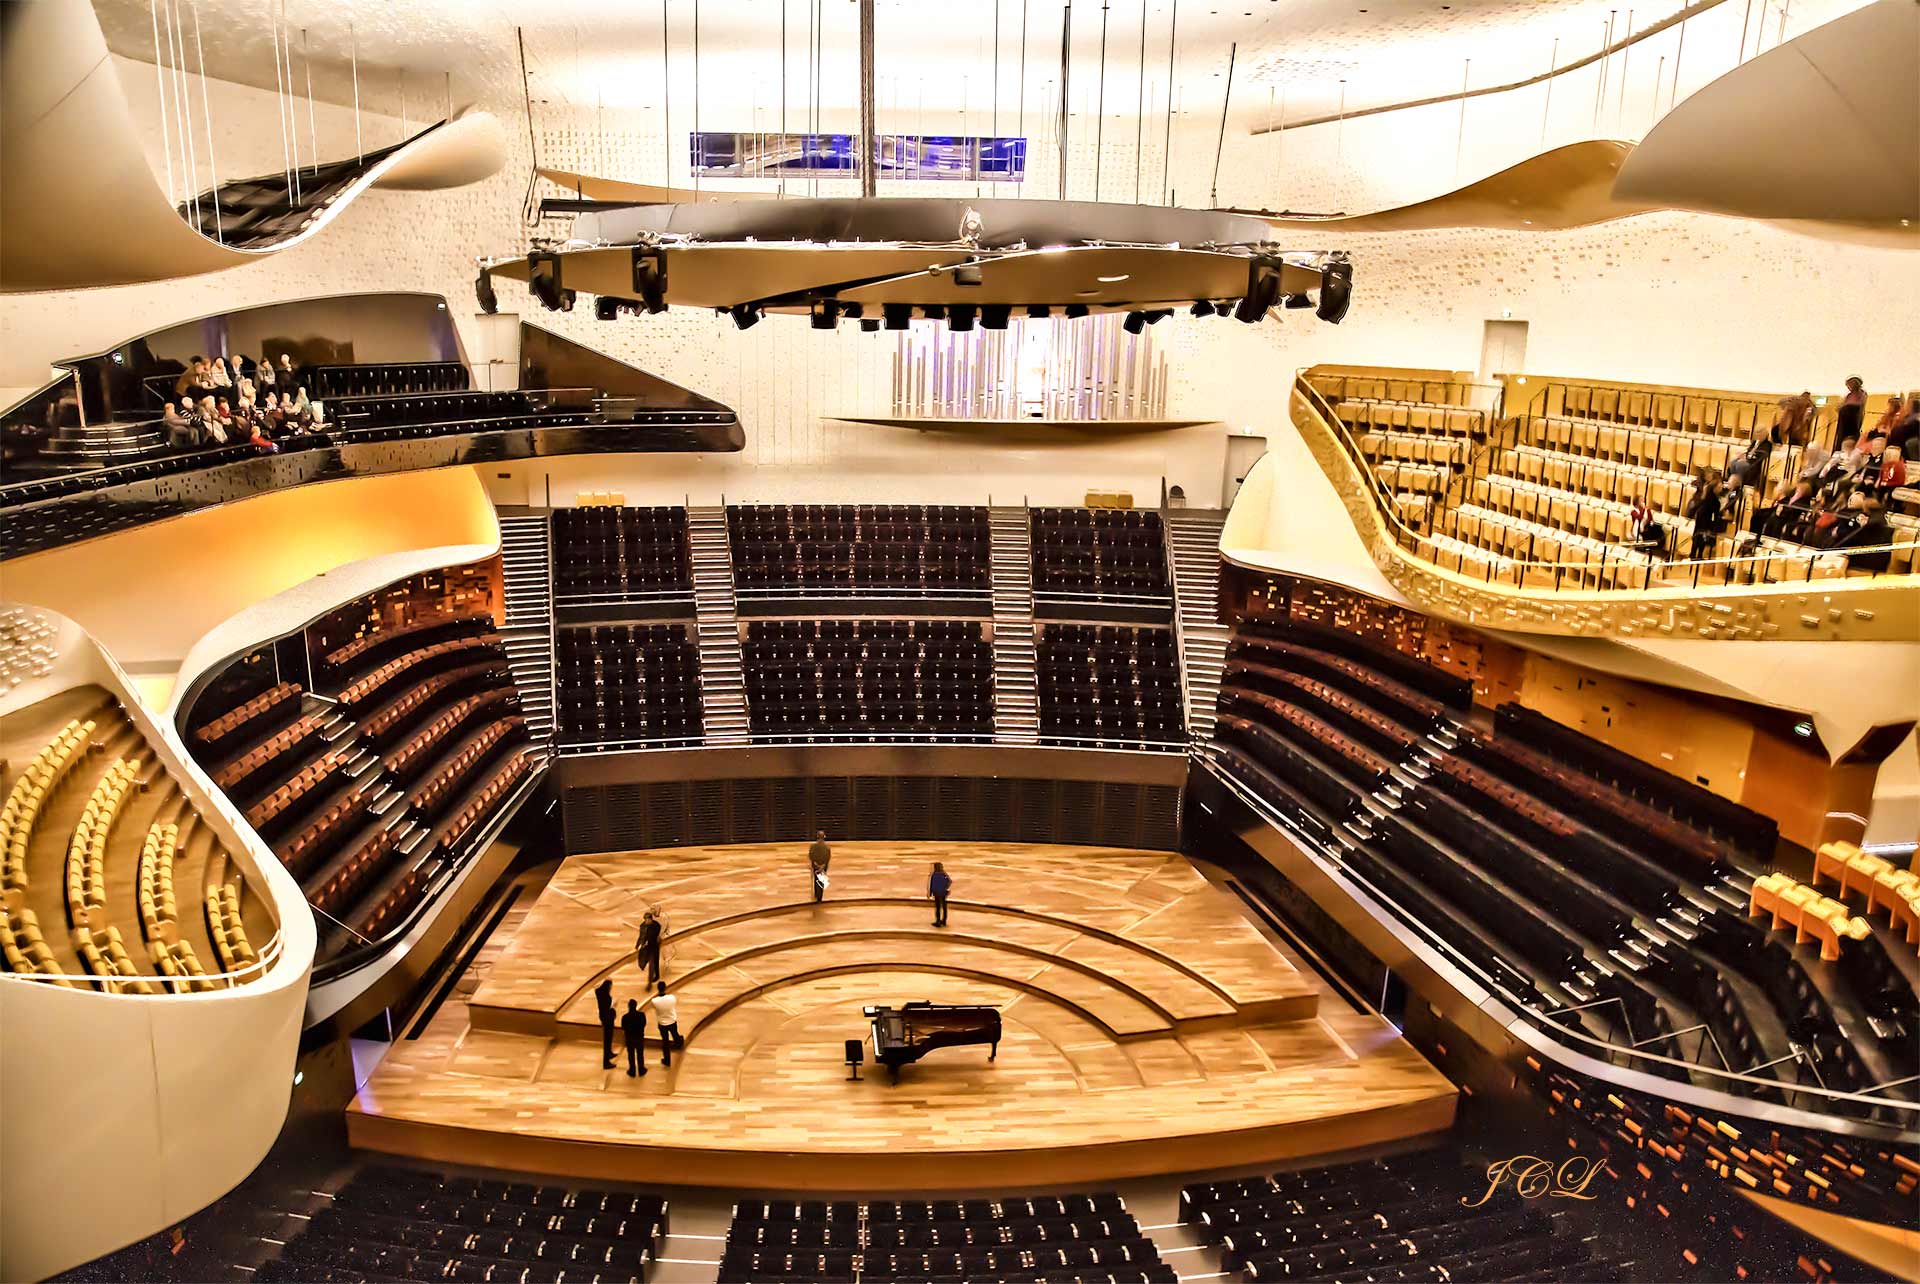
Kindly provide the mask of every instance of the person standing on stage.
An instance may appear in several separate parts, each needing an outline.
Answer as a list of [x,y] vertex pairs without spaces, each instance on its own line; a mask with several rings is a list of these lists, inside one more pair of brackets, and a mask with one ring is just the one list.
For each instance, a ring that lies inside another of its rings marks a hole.
[[603,1069],[615,1068],[613,1041],[616,1018],[612,979],[603,980],[594,990],[603,1036]]
[[648,984],[658,984],[660,977],[660,961],[662,933],[658,906],[650,906],[645,913],[639,927],[636,939],[636,965],[647,973]]
[[662,1067],[671,1067],[672,1061],[672,1051],[680,1039],[677,1021],[677,998],[668,993],[666,985],[662,982],[656,985],[656,994],[647,1001],[654,1009],[655,1024],[660,1036],[663,1047]]
[[639,1006],[638,1001],[630,999],[627,1011],[621,1019],[628,1066],[626,1073],[628,1077],[645,1076],[648,1072],[645,1064],[644,1047],[645,1017]]
[[945,871],[942,862],[933,862],[928,887],[929,898],[934,902],[934,914],[933,927],[947,927],[947,903],[952,884],[951,876]]
[[813,894],[813,899],[816,903],[823,900],[828,881],[828,872],[831,856],[831,852],[825,831],[816,831],[816,837],[809,850],[808,856]]

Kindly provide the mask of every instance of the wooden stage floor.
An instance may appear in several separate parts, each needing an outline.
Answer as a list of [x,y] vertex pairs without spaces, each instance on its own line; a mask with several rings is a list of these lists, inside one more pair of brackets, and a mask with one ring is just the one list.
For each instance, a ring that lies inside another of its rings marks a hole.
[[[1411,1136],[1451,1123],[1456,1090],[1384,1021],[1352,1010],[1182,857],[1165,853],[1013,844],[836,843],[827,902],[812,904],[803,848],[788,844],[663,850],[569,858],[529,909],[511,912],[419,1039],[397,1042],[348,1108],[349,1137],[359,1147],[448,1161],[616,1179],[789,1190],[928,1189],[1077,1182],[1257,1163]],[[663,1070],[655,1044],[647,1077],[602,1069],[591,987],[611,974],[619,1004],[645,993],[632,956],[636,923],[657,902],[671,924],[666,970],[688,1046]],[[847,1081],[843,1041],[869,1034],[862,1006],[920,1000],[1000,1006],[1005,1030],[995,1063],[976,1047],[941,1050],[906,1068],[897,1086],[870,1065],[859,1083]],[[923,887],[933,859],[943,860],[955,881],[948,928],[933,929]]]

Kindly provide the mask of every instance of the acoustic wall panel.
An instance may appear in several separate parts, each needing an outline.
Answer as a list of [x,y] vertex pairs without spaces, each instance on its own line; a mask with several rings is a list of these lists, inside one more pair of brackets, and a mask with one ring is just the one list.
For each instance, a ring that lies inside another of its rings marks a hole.
[[1013,841],[1178,850],[1180,790],[1177,786],[1011,778],[838,776],[571,786],[563,794],[564,829],[569,853],[752,842],[806,841],[817,828],[840,840]]

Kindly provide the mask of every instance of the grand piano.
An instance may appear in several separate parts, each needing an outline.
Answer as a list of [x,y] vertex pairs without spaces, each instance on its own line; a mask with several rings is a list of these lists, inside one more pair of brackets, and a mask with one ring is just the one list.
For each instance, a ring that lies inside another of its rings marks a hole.
[[937,1048],[983,1044],[991,1046],[989,1060],[995,1060],[1002,1029],[1001,1014],[996,1007],[940,1004],[917,1000],[897,1009],[884,1006],[865,1007],[864,1014],[871,1019],[875,1063],[885,1065],[896,1082],[902,1066],[916,1061]]

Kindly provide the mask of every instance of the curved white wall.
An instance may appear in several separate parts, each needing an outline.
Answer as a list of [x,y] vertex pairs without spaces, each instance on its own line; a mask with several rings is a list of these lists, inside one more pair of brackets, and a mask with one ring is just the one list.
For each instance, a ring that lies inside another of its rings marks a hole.
[[281,951],[260,978],[233,990],[163,996],[118,995],[67,989],[0,975],[0,1279],[33,1280],[67,1269],[176,1223],[239,1184],[269,1151],[286,1117],[315,942],[314,923],[298,886],[191,761],[175,733],[142,706],[127,675],[90,636],[64,617],[55,672],[18,688],[0,703],[0,716],[55,692],[92,682],[111,692],[252,884],[266,897],[280,926]]

